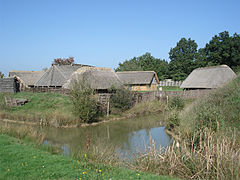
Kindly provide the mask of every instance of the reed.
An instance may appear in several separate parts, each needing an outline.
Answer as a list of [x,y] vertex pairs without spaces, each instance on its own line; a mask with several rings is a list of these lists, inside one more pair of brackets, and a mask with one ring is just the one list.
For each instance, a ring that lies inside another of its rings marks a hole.
[[38,129],[31,126],[25,125],[24,126],[22,125],[19,126],[19,125],[14,126],[14,125],[6,123],[2,124],[1,123],[0,129],[0,133],[3,134],[8,134],[10,136],[15,137],[19,139],[23,139],[27,140],[31,142],[33,142],[38,145],[41,145],[43,142],[45,138],[45,134],[39,129],[38,131]]
[[131,167],[142,171],[146,171],[159,174],[164,175],[176,176],[185,179],[239,179],[240,175],[240,153],[239,134],[236,130],[228,133],[232,135],[229,136],[220,135],[208,129],[199,132],[201,138],[200,139],[198,145],[196,145],[196,140],[194,135],[191,141],[183,140],[182,142],[178,142],[174,141],[172,145],[169,146],[165,149],[156,149],[154,142],[152,142],[151,146],[147,151],[143,153],[139,153],[139,156],[135,160],[134,164],[131,165]]

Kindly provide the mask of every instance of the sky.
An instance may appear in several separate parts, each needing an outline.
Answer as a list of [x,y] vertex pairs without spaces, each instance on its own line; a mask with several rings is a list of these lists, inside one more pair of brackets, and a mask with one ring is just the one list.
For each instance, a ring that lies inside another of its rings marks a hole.
[[170,61],[168,55],[170,48],[174,48],[179,40],[184,37],[193,39],[197,43],[199,48],[204,47],[211,39],[214,35],[218,35],[220,32],[227,31],[232,35],[234,33],[240,34],[240,14],[239,10],[240,4],[240,0],[150,0],[0,0],[0,71],[7,75],[10,70],[41,70],[50,66],[54,58],[66,58],[72,55],[75,59],[75,63],[92,65],[100,67],[109,67],[113,69],[117,67],[119,63],[132,58],[136,56],[140,56],[149,51],[154,57],[164,59]]

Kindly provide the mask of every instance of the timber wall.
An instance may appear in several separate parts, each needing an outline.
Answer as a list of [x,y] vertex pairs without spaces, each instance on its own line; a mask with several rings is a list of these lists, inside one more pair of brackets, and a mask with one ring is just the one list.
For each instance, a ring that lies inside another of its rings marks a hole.
[[0,78],[0,92],[9,93],[13,93],[17,92],[17,90],[16,79],[14,78]]
[[184,99],[189,99],[200,98],[204,96],[209,94],[212,91],[210,90],[190,90],[186,91],[159,91],[145,92],[141,93],[137,92],[134,94],[134,98],[133,102],[134,104],[142,102],[157,100],[162,100],[167,98],[167,96],[170,98],[176,96],[178,96]]

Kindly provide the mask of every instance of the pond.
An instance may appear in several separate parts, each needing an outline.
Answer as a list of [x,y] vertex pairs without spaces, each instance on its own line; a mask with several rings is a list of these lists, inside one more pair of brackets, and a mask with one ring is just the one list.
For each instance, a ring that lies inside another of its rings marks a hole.
[[46,134],[46,138],[44,143],[54,145],[61,148],[66,156],[67,155],[75,153],[82,150],[86,150],[86,146],[105,147],[114,147],[116,152],[122,155],[131,157],[131,155],[140,151],[145,151],[150,145],[150,143],[154,142],[156,148],[165,147],[171,143],[172,139],[167,135],[161,122],[163,115],[153,115],[137,118],[129,119],[113,121],[102,123],[92,126],[81,127],[75,128],[66,129],[62,128],[43,128]]

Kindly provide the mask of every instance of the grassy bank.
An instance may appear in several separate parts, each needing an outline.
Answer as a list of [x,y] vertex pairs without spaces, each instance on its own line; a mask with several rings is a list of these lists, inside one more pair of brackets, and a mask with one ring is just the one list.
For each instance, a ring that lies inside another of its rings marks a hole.
[[155,148],[154,142],[149,149],[151,150],[141,154],[135,160],[134,168],[141,170],[146,170],[153,173],[172,175],[185,179],[240,179],[240,173],[240,107],[240,76],[239,76],[228,84],[223,87],[213,91],[210,95],[196,101],[186,107],[183,111],[175,110],[171,112],[167,121],[168,125],[176,137],[175,141],[164,151]]
[[177,128],[177,131],[181,132],[183,136],[187,136],[189,137],[193,136],[195,132],[207,128],[214,132],[225,133],[226,130],[235,128],[240,132],[240,76],[239,76],[228,84],[223,87],[213,91],[209,96],[194,103],[184,111],[180,113],[179,118],[179,128]]
[[[63,126],[74,126],[82,124],[78,117],[75,116],[73,112],[73,106],[70,97],[55,93],[39,93],[23,92],[18,93],[5,95],[7,94],[0,93],[1,108],[0,109],[0,119],[6,119],[18,121],[31,122],[48,126],[62,127]],[[155,101],[151,102],[145,102],[138,104],[132,108],[128,110],[123,112],[119,109],[113,108],[111,113],[109,117],[102,116],[97,120],[102,121],[123,118],[131,118],[152,113],[157,113],[164,112],[167,107],[165,102]],[[12,107],[11,108],[4,105],[4,96],[9,96],[13,98],[22,98],[30,100],[24,106]]]
[[[37,93],[25,92],[16,93],[16,94],[6,95],[14,98],[22,98],[31,100],[23,106],[13,107],[8,107],[1,104],[0,115],[0,119],[5,119],[25,121],[35,122],[39,124],[40,123],[47,125],[61,126],[74,125],[79,124],[77,118],[73,115],[72,110],[72,106],[70,97],[55,93]],[[0,94],[0,100],[4,103],[4,96],[7,94]]]
[[63,179],[129,179],[171,179],[167,177],[159,176],[121,168],[107,167],[103,165],[97,164],[92,164],[87,161],[87,156],[83,156],[80,160],[76,160],[60,155],[54,155],[44,150],[38,149],[29,144],[14,138],[1,134],[0,137],[0,179]]

